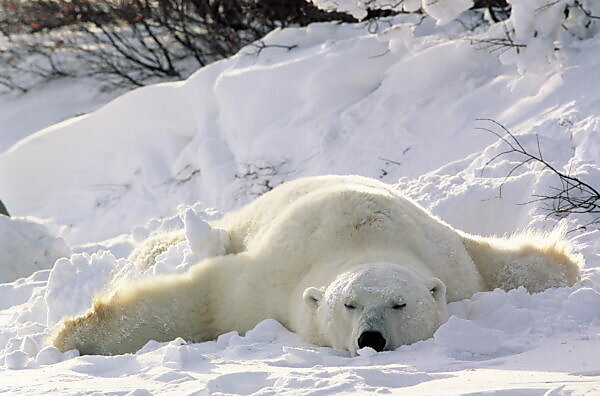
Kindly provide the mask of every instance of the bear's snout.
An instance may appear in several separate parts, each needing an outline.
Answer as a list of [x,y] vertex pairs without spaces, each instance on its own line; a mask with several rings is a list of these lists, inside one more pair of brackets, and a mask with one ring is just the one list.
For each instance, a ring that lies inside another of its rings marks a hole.
[[386,340],[383,336],[379,331],[366,331],[362,333],[358,339],[358,344],[359,348],[369,347],[373,349],[378,352],[382,352],[386,344]]

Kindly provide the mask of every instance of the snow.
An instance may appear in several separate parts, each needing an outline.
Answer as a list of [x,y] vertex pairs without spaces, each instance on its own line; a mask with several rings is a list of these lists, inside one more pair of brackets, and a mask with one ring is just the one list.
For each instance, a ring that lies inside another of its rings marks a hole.
[[[0,130],[2,134],[0,141],[0,152],[5,151],[17,142],[40,129],[75,116],[83,115],[97,109],[102,104],[114,98],[123,92],[123,90],[99,91],[88,81],[68,80],[62,80],[52,81],[38,88],[36,92],[29,95],[11,94],[5,93],[0,96]],[[61,93],[58,97],[54,96],[57,91]]]
[[221,255],[225,254],[229,243],[229,236],[225,230],[214,228],[191,208],[186,210],[183,220],[185,231],[186,240],[190,247],[191,252],[195,257],[185,261],[196,262],[207,257]]
[[423,0],[422,7],[427,14],[436,19],[438,24],[443,25],[455,20],[461,13],[473,6],[473,0]]
[[49,277],[44,297],[47,313],[47,326],[54,326],[62,317],[80,314],[88,308],[93,297],[108,287],[109,283],[114,279],[125,279],[123,272],[135,270],[130,264],[123,259],[117,260],[110,251],[102,250],[91,255],[84,253],[78,253],[66,258],[62,258],[56,261]]
[[310,0],[318,7],[325,10],[335,10],[348,13],[358,19],[361,20],[367,16],[368,10],[382,9],[400,12],[414,12],[421,8],[429,15],[437,20],[438,24],[442,25],[451,22],[463,12],[467,10],[473,6],[473,0],[409,0],[393,2],[386,0]]
[[435,343],[440,346],[445,347],[453,351],[466,353],[487,355],[495,353],[500,349],[503,339],[501,332],[493,329],[487,329],[478,325],[472,321],[467,320],[452,316],[434,335]]
[[[496,136],[479,128],[503,132],[495,123],[478,119],[493,118],[514,132],[528,150],[540,151],[559,170],[579,176],[594,186],[600,186],[600,93],[596,88],[600,83],[600,38],[566,39],[551,26],[557,15],[550,8],[534,15],[554,43],[562,40],[563,50],[546,52],[544,36],[521,57],[508,50],[500,58],[476,43],[495,33],[498,26],[466,33],[463,28],[478,18],[464,12],[462,21],[439,25],[435,19],[403,14],[379,25],[376,33],[370,24],[320,24],[274,31],[264,39],[266,44],[294,45],[294,49],[247,47],[235,56],[199,70],[187,80],[136,89],[87,114],[72,119],[68,117],[97,108],[103,99],[83,83],[47,85],[20,97],[0,96],[0,197],[14,218],[0,216],[0,243],[3,249],[0,291],[0,383],[7,394],[67,394],[353,394],[357,393],[472,394],[594,394],[600,391],[600,230],[589,224],[594,216],[583,214],[564,219],[568,238],[587,259],[580,284],[531,295],[524,290],[484,292],[449,306],[451,317],[431,339],[380,354],[366,348],[352,359],[347,352],[307,344],[274,320],[265,320],[246,334],[227,333],[212,341],[192,345],[180,339],[164,343],[151,341],[135,354],[116,356],[79,356],[75,350],[63,354],[45,342],[60,318],[86,311],[95,295],[110,292],[131,278],[185,271],[196,259],[221,252],[229,241],[207,222],[254,199],[259,194],[287,180],[309,175],[355,173],[387,181],[457,228],[480,234],[503,234],[533,228],[549,232],[560,224],[547,214],[544,202],[526,203],[560,185],[554,175],[532,162],[505,177],[522,159],[513,153],[494,158],[508,148]],[[158,256],[155,268],[140,273],[126,258],[142,239],[168,232],[182,233],[182,241]],[[531,43],[537,42],[520,29],[518,18],[509,22]],[[525,1],[512,0],[513,7],[526,11]],[[402,7],[415,7],[416,1],[405,1]],[[65,120],[33,133],[37,127]]]
[[0,258],[0,282],[8,282],[29,275],[37,270],[51,268],[56,260],[61,257],[70,256],[70,250],[62,238],[55,238],[46,227],[39,223],[25,218],[15,219],[0,215],[0,250],[2,254]]

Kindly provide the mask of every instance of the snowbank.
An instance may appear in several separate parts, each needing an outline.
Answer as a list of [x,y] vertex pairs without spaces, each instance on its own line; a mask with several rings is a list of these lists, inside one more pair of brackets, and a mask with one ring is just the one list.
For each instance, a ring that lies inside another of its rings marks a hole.
[[70,257],[71,251],[62,239],[54,237],[46,227],[41,224],[26,219],[14,218],[0,215],[0,261],[0,283],[10,282],[19,278],[28,276],[38,270],[51,268],[59,257]]

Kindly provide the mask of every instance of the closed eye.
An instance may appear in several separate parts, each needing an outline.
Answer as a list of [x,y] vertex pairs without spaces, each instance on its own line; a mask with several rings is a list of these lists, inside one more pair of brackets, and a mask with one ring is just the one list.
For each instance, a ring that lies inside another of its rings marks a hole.
[[406,307],[406,303],[401,303],[403,304],[396,304],[392,306],[392,309],[396,310],[400,310]]
[[346,303],[345,305],[344,303],[345,308],[349,309],[350,310],[354,310],[356,308],[355,305]]

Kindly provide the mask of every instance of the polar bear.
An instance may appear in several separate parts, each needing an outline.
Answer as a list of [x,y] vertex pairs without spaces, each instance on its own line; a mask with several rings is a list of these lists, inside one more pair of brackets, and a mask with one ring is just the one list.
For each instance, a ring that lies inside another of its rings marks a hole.
[[[359,348],[370,347],[380,352],[429,338],[447,318],[447,303],[471,297],[475,293],[500,287],[506,290],[523,286],[532,292],[574,284],[578,279],[582,258],[572,253],[560,233],[544,236],[527,233],[510,238],[478,237],[456,230],[386,184],[361,176],[320,176],[300,179],[279,186],[243,208],[211,224],[227,232],[229,240],[225,254],[204,259],[182,274],[157,277],[129,284],[110,295],[96,298],[92,308],[81,316],[63,320],[51,342],[62,351],[77,348],[83,354],[116,354],[134,352],[150,340],[166,341],[179,337],[195,342],[213,339],[220,334],[235,330],[244,333],[265,318],[275,319],[310,343],[347,350],[354,356]],[[179,240],[169,235],[168,240]]]

